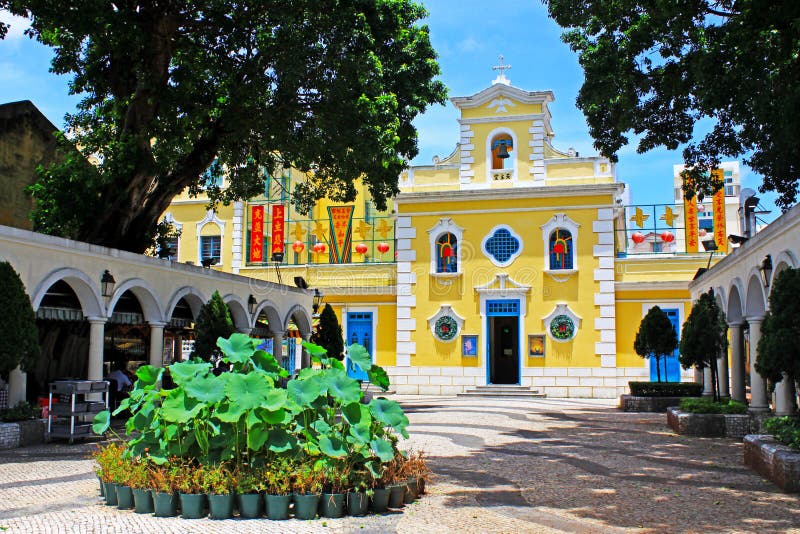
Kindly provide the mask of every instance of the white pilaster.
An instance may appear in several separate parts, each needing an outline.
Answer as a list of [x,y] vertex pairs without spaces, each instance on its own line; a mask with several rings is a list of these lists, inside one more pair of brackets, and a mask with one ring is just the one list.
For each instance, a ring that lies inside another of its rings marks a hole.
[[241,201],[235,201],[233,207],[232,251],[233,256],[232,263],[232,274],[238,274],[243,264],[243,247],[248,245],[243,241],[246,234],[244,230],[244,203]]
[[[594,303],[599,312],[599,319],[595,319],[595,329],[599,334],[601,341],[595,344],[595,354],[599,356],[601,367],[616,367],[616,307],[613,247],[606,247],[595,245],[593,249],[593,256],[599,267],[593,270],[594,281],[598,283],[598,290],[594,294]],[[609,233],[613,243],[613,211],[609,209],[597,209],[597,220],[593,221],[592,229],[599,243],[608,240]]]

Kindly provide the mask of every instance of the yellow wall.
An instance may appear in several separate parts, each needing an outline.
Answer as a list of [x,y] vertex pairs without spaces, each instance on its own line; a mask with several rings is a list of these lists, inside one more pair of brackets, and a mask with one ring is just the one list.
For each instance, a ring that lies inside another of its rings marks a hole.
[[[597,243],[591,226],[597,215],[597,204],[611,204],[611,195],[562,198],[564,204],[591,204],[595,207],[564,210],[580,227],[576,257],[578,271],[563,282],[558,282],[544,272],[546,247],[543,241],[541,226],[548,222],[560,208],[554,206],[553,211],[518,212],[511,216],[502,213],[503,208],[554,205],[554,199],[532,199],[492,200],[490,205],[497,208],[498,213],[456,213],[462,211],[485,209],[488,201],[443,202],[436,204],[412,204],[400,206],[400,215],[430,212],[447,212],[455,224],[466,229],[458,251],[462,256],[462,275],[455,278],[438,278],[430,275],[431,253],[427,230],[439,223],[440,215],[417,215],[413,217],[418,236],[411,241],[418,257],[412,267],[417,276],[416,293],[416,306],[411,315],[417,322],[417,330],[411,335],[417,350],[411,361],[413,366],[462,366],[479,365],[479,358],[461,358],[459,343],[444,343],[435,339],[428,325],[428,318],[437,313],[443,304],[448,304],[465,320],[461,334],[478,334],[481,348],[486,342],[479,295],[474,288],[492,281],[497,273],[508,273],[511,279],[521,284],[531,286],[520,335],[525,349],[528,334],[545,334],[542,318],[550,314],[558,303],[566,302],[572,311],[582,318],[583,322],[574,340],[566,343],[558,343],[546,338],[545,358],[528,359],[531,366],[590,367],[600,365],[593,345],[600,339],[592,324],[597,311],[592,298],[598,288],[593,271],[599,264],[591,249]],[[496,267],[481,251],[481,241],[499,223],[507,224],[522,238],[522,252],[509,267]]]
[[496,112],[497,107],[489,108],[491,102],[487,102],[485,105],[473,108],[462,109],[461,118],[467,119],[489,117],[496,118],[498,122],[502,122],[503,115],[521,115],[538,114],[542,113],[542,104],[524,104],[511,98],[514,106],[507,106],[508,113],[501,115]]

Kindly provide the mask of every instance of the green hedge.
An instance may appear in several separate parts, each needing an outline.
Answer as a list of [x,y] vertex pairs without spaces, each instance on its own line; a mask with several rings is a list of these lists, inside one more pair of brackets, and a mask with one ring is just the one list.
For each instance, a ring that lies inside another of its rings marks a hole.
[[651,397],[696,397],[701,395],[703,386],[700,384],[692,382],[629,382],[630,391],[632,396]]
[[686,398],[681,400],[680,407],[682,411],[691,413],[704,414],[743,414],[747,413],[748,406],[741,402],[733,400],[725,400],[717,402],[709,398]]
[[766,430],[775,436],[776,440],[787,445],[793,449],[800,451],[800,418],[784,416],[786,417],[769,418],[765,423]]

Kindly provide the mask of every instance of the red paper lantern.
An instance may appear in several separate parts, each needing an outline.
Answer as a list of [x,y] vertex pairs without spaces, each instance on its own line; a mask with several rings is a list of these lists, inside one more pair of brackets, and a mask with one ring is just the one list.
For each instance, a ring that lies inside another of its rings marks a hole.
[[299,254],[303,252],[305,245],[303,241],[297,240],[299,241],[295,241],[292,247],[295,253]]
[[665,231],[660,234],[660,236],[661,240],[666,243],[671,243],[675,238],[674,234],[671,234],[673,233],[669,231]]
[[368,250],[368,249],[367,245],[363,243],[360,243],[355,246],[355,250],[358,254],[365,255]]
[[381,242],[377,244],[377,250],[382,254],[387,253],[390,248],[389,244],[385,242]]
[[645,241],[645,235],[640,232],[634,232],[631,236],[632,241],[636,244],[639,244]]
[[314,252],[318,254],[323,254],[326,250],[326,246],[325,244],[320,242],[321,243],[316,243],[313,247]]

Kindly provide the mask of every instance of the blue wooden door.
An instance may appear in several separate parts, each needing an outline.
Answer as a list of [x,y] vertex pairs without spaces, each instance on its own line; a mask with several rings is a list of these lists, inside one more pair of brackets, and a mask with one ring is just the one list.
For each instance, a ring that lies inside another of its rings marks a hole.
[[[369,354],[374,358],[373,351],[373,316],[372,312],[348,312],[347,317],[346,330],[347,334],[346,345],[348,346],[354,343],[358,343],[364,346]],[[347,362],[347,371],[348,375],[357,380],[367,381],[368,377],[367,373],[352,365],[348,357]]]
[[[676,382],[680,381],[680,366],[678,358],[679,351],[677,348],[672,354],[666,358],[666,362],[662,359],[660,362],[660,369],[662,381]],[[674,308],[662,309],[670,319],[672,324],[675,329],[679,337],[680,335],[680,323],[679,310]],[[656,362],[655,358],[650,358],[650,380],[655,382],[658,378],[658,374],[656,368]],[[666,375],[665,372],[665,362],[666,364]]]

